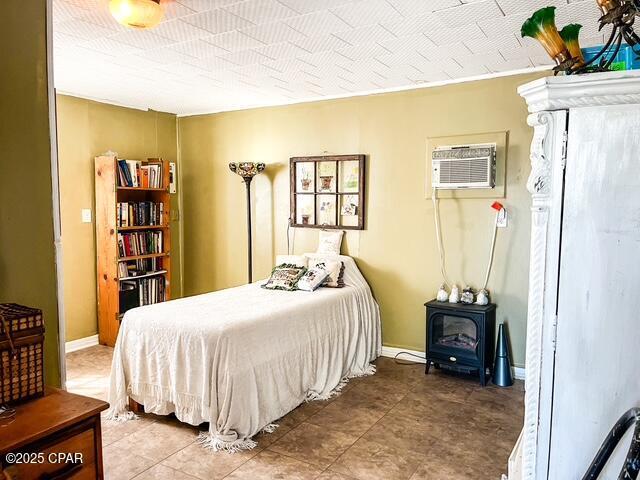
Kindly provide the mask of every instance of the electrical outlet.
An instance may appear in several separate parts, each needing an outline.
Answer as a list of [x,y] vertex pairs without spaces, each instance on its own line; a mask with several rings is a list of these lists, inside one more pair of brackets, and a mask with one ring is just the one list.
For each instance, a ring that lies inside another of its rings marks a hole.
[[502,208],[498,214],[497,222],[497,226],[500,228],[506,228],[508,225],[508,214],[506,210],[507,209]]
[[82,209],[81,211],[81,215],[82,223],[91,223],[92,221],[92,213],[91,209]]

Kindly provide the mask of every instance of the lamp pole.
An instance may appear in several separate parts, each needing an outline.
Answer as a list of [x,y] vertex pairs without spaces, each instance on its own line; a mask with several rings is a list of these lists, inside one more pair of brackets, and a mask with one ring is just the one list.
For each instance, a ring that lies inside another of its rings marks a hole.
[[244,179],[246,190],[247,218],[247,223],[248,249],[247,253],[248,271],[248,283],[252,283],[252,228],[251,205],[251,198],[250,194],[251,190],[251,182],[254,177],[244,177]]
[[246,195],[247,219],[247,234],[248,238],[247,249],[248,277],[248,283],[252,283],[252,229],[251,206],[251,182],[256,175],[262,172],[265,168],[265,163],[243,162],[238,163],[229,163],[229,169],[240,176],[241,176],[245,184]]

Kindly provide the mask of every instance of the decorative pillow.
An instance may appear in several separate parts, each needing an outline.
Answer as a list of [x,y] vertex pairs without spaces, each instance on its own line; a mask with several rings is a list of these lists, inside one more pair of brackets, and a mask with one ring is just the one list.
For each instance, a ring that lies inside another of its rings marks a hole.
[[285,264],[294,265],[307,268],[308,264],[308,260],[306,256],[302,255],[279,255],[276,257],[276,261],[275,265],[277,266]]
[[324,269],[328,275],[322,286],[327,287],[340,288],[344,287],[344,282],[343,278],[344,274],[344,263],[340,261],[335,261],[318,258],[309,258],[309,267],[314,268],[318,267]]
[[328,273],[325,269],[320,266],[316,266],[307,270],[297,283],[297,288],[300,290],[309,291],[313,291],[317,289],[328,277]]
[[329,231],[321,230],[319,234],[319,241],[318,248],[316,253],[321,254],[328,254],[339,255],[344,231],[340,230]]
[[304,274],[306,272],[306,268],[291,264],[284,264],[275,267],[272,271],[271,277],[269,279],[262,287],[267,289],[276,290],[283,290],[292,291],[297,289],[297,284],[299,280]]

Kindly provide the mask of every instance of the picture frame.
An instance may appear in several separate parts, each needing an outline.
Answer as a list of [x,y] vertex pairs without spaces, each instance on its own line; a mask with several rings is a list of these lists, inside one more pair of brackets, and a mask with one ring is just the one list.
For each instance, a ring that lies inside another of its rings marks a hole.
[[353,161],[344,161],[340,170],[340,176],[338,180],[339,186],[339,190],[344,193],[357,193],[359,190],[359,171],[360,167],[359,162]]
[[325,227],[330,226],[338,226],[338,199],[336,194],[319,194],[316,198],[316,206],[317,212],[316,216],[318,224]]
[[338,170],[336,161],[320,161],[316,163],[317,167],[317,178],[316,182],[318,191],[324,193],[337,193],[337,176]]
[[355,230],[365,230],[365,170],[366,156],[362,154],[340,155],[297,157],[290,158],[290,224],[292,227]]
[[312,193],[315,191],[316,179],[315,164],[312,162],[298,162],[296,165],[296,178],[295,189],[296,193]]
[[314,195],[304,194],[296,194],[296,202],[298,206],[295,219],[297,224],[304,226],[312,226],[316,224],[316,208]]

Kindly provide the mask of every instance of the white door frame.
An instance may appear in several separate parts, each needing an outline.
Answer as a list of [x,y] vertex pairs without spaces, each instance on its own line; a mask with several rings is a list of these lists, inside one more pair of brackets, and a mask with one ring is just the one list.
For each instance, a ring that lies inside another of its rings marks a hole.
[[53,62],[53,9],[52,0],[46,0],[46,38],[49,120],[52,190],[52,203],[56,272],[57,282],[56,286],[58,311],[58,345],[60,380],[62,389],[66,388],[65,334],[65,320],[63,280],[63,259],[60,202],[59,174],[57,140],[56,105]]

